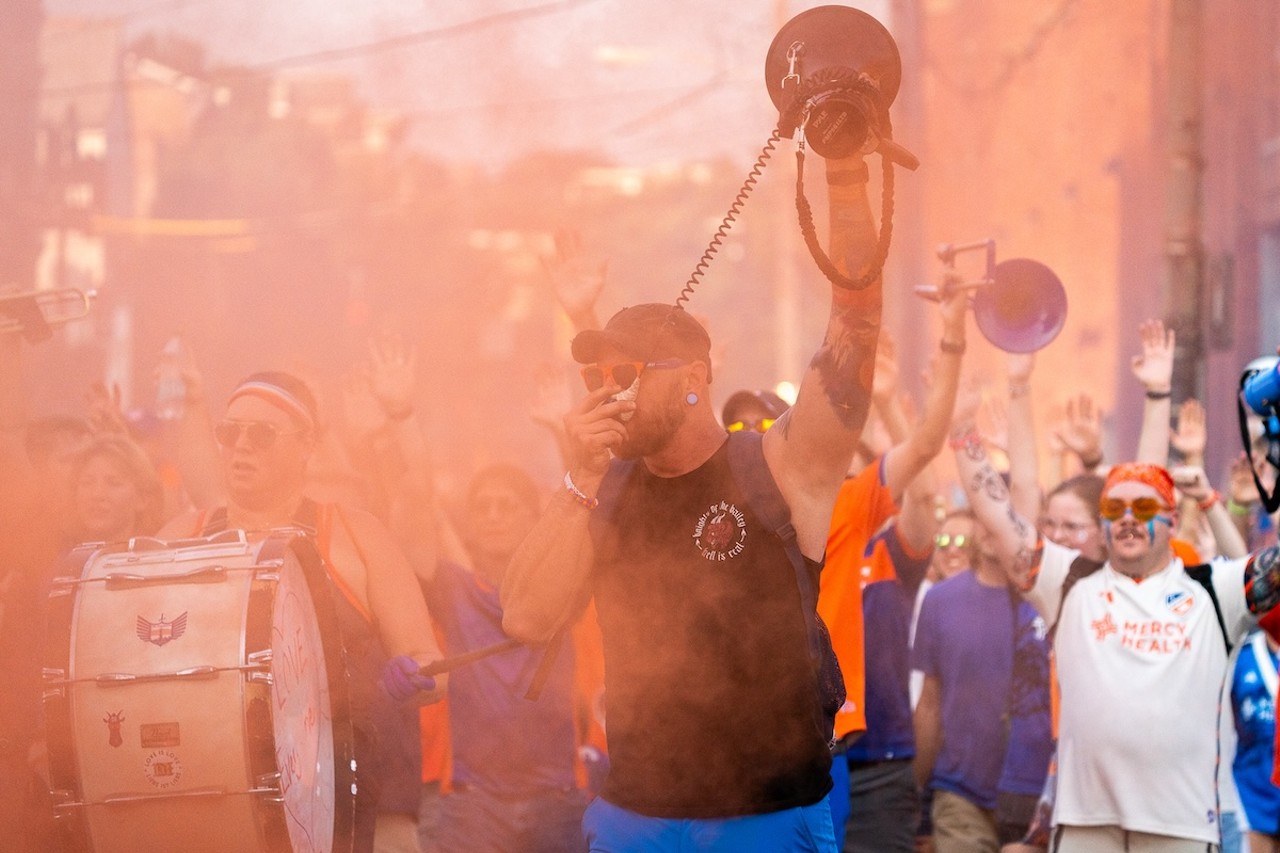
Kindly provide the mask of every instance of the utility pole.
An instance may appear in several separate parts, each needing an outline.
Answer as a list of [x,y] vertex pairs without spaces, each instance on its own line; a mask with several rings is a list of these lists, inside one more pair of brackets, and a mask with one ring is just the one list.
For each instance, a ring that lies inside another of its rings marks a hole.
[[1172,389],[1174,402],[1192,398],[1203,399],[1204,345],[1202,330],[1203,255],[1201,225],[1203,159],[1202,155],[1201,48],[1202,0],[1170,0],[1170,16],[1168,60],[1168,132],[1169,160],[1166,191],[1164,304],[1168,306],[1168,323],[1177,334]]
[[37,218],[36,142],[40,92],[39,41],[43,18],[42,0],[3,0],[0,4],[0,115],[3,119],[0,123],[0,289],[15,288],[20,291],[33,289],[40,239]]

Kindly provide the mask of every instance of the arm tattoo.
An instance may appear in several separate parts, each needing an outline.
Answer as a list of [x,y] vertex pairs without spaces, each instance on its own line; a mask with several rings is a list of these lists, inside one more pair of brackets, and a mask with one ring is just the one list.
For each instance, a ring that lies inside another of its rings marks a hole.
[[984,492],[992,501],[1001,502],[1008,500],[1008,491],[1002,478],[987,464],[983,464],[973,475],[972,482],[972,489],[973,493]]
[[833,308],[832,330],[811,362],[811,367],[819,373],[828,402],[839,420],[847,429],[859,429],[864,422],[870,407],[871,391],[874,369],[874,360],[879,324],[870,320],[854,307],[837,303]]
[[1031,531],[1030,525],[1018,514],[1011,504],[1008,510],[1008,516],[1020,539],[1025,541]]

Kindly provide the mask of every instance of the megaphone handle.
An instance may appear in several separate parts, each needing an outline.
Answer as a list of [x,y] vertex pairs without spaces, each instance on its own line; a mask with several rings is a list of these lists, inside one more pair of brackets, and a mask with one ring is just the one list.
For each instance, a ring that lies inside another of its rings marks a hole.
[[886,136],[881,138],[877,151],[885,158],[911,171],[915,171],[920,165],[919,159],[909,151]]

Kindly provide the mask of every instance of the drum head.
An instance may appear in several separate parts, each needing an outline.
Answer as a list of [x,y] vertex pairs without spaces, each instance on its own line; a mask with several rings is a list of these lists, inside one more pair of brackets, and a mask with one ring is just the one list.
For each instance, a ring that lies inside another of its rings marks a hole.
[[315,603],[302,569],[297,560],[285,559],[273,608],[271,645],[272,657],[272,722],[281,794],[291,849],[332,852],[335,833],[335,743],[329,673]]

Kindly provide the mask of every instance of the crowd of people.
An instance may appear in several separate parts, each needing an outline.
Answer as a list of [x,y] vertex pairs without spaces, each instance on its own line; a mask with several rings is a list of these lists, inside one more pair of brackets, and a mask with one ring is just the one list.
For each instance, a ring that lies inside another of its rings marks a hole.
[[[456,494],[444,488],[416,413],[414,349],[393,336],[371,341],[368,359],[344,381],[341,415],[322,406],[312,383],[270,368],[244,377],[226,401],[206,400],[197,363],[185,367],[181,410],[165,421],[126,415],[112,390],[97,386],[80,416],[31,414],[24,403],[21,336],[0,335],[0,519],[13,534],[0,538],[0,650],[10,682],[0,698],[0,848],[62,850],[41,716],[48,591],[78,544],[155,540],[178,547],[227,530],[297,529],[315,540],[337,607],[360,783],[354,806],[354,849],[430,853],[602,851],[928,851],[1280,851],[1280,789],[1274,785],[1277,640],[1259,627],[1280,599],[1280,551],[1245,455],[1216,489],[1205,469],[1206,413],[1193,399],[1172,410],[1174,335],[1155,320],[1138,328],[1132,377],[1145,402],[1139,446],[1108,460],[1100,410],[1087,394],[1073,398],[1048,436],[1034,432],[1034,355],[1008,354],[1006,381],[993,390],[966,373],[968,296],[944,290],[936,352],[919,407],[900,388],[893,341],[880,329],[881,290],[863,164],[829,160],[830,252],[850,279],[832,283],[830,322],[792,403],[765,389],[741,389],[712,406],[712,339],[681,305],[636,304],[598,321],[605,276],[566,234],[544,269],[575,333],[571,348],[585,387],[567,415],[546,401],[532,412],[565,464],[563,482],[544,488],[515,459],[480,468]],[[493,653],[432,676],[423,668],[480,649]]]

